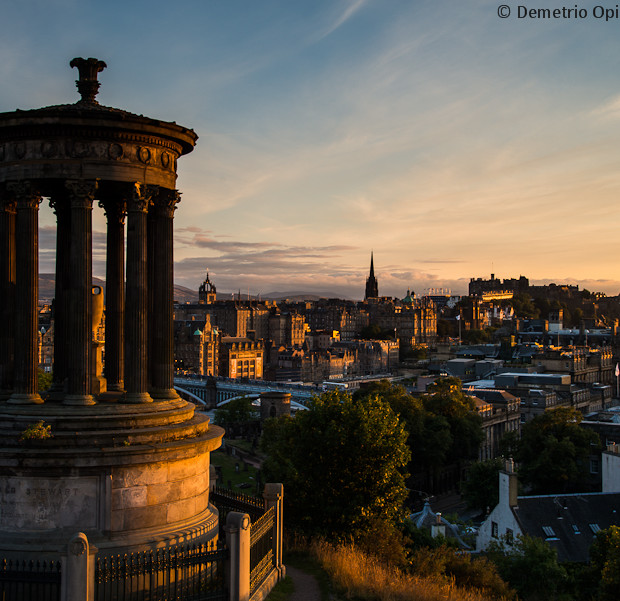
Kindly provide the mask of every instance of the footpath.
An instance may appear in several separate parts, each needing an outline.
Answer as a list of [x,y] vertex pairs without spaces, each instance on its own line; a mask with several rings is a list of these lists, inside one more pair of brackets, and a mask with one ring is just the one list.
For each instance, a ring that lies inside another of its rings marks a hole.
[[316,579],[313,575],[308,574],[297,568],[286,565],[286,574],[291,577],[295,589],[287,601],[321,601],[321,596],[319,587]]

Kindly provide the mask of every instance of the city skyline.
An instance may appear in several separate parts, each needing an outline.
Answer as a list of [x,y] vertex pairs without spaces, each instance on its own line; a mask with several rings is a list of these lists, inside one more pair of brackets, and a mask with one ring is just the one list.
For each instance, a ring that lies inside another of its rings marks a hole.
[[[3,20],[0,112],[75,102],[77,72],[67,65],[74,56],[96,56],[109,65],[101,75],[100,103],[191,126],[199,135],[197,147],[180,165],[178,187],[184,193],[175,220],[175,282],[196,290],[208,268],[219,291],[331,293],[351,298],[362,298],[372,249],[380,295],[403,296],[409,287],[421,295],[429,288],[449,288],[455,293],[465,293],[470,277],[528,277],[532,283],[572,283],[611,295],[620,293],[620,273],[615,236],[619,223],[615,200],[620,192],[620,88],[617,20],[595,19],[594,2],[581,3],[587,18],[539,19],[498,16],[498,5],[490,2],[320,1],[311,3],[263,2],[147,2],[98,4],[65,0],[53,3],[27,1],[6,7]],[[41,205],[41,272],[52,272],[55,236],[51,209]],[[94,274],[103,277],[104,218],[98,208],[93,219]]]

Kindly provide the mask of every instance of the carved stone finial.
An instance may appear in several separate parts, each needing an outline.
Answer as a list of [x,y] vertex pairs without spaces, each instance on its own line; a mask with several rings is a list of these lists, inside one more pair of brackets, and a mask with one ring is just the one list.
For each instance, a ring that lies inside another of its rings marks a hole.
[[95,58],[90,58],[86,59],[78,57],[70,61],[70,68],[77,67],[79,72],[79,80],[76,80],[76,85],[81,96],[80,102],[94,104],[98,104],[95,98],[99,90],[100,84],[97,80],[97,75],[107,67],[106,63]]

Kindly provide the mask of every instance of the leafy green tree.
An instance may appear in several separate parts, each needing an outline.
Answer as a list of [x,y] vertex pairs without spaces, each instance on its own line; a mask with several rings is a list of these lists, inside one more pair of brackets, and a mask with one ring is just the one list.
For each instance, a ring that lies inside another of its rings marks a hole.
[[391,384],[387,379],[375,382],[356,391],[353,396],[354,400],[376,396],[388,403],[391,408],[396,414],[408,433],[408,441],[411,451],[412,470],[436,470],[446,463],[452,444],[452,437],[449,424],[445,417],[433,414],[425,409],[421,399],[408,394],[403,386]]
[[258,413],[257,409],[253,407],[251,398],[245,397],[240,397],[231,400],[227,403],[215,411],[214,419],[214,423],[218,425],[229,424],[241,424],[249,422],[258,418]]
[[422,402],[425,409],[434,415],[444,417],[449,425],[452,442],[447,458],[448,461],[459,462],[465,459],[473,459],[477,457],[480,444],[483,440],[482,419],[477,411],[474,399],[462,391],[462,382],[457,378],[450,377],[435,381],[428,389],[428,393],[422,396]]
[[559,598],[563,591],[567,582],[567,574],[563,567],[558,563],[556,550],[540,538],[527,536],[519,536],[509,545],[505,539],[499,542],[493,541],[487,551],[487,556],[497,566],[500,576],[505,580],[517,591],[519,598],[525,601],[551,601]]
[[404,514],[403,504],[407,496],[405,467],[410,459],[410,451],[406,443],[407,433],[388,403],[374,396],[355,400],[342,391],[333,391],[315,398],[307,411],[298,412],[294,418],[279,418],[266,422],[261,445],[268,457],[263,465],[263,473],[268,480],[282,482],[287,492],[285,497],[286,511],[291,524],[304,532],[340,537],[352,536],[357,539],[379,519],[390,524],[401,520]]
[[598,532],[590,550],[591,562],[591,566],[598,577],[599,581],[597,595],[595,598],[599,601],[615,601],[619,598],[620,584],[620,527],[616,526],[612,526],[604,530]]
[[515,293],[512,299],[510,299],[510,303],[512,306],[518,318],[538,318],[540,314],[538,309],[534,304],[531,297],[525,293],[521,292],[519,293]]
[[53,376],[51,372],[46,372],[38,367],[38,391],[43,392],[47,391],[51,387],[53,380]]
[[468,468],[466,480],[462,483],[462,494],[469,508],[477,509],[484,513],[487,508],[492,509],[496,506],[499,501],[499,496],[498,477],[499,471],[503,469],[503,460],[498,458],[474,463]]
[[517,446],[515,457],[519,465],[519,478],[526,485],[530,485],[534,494],[566,493],[583,491],[588,487],[589,473],[589,456],[600,451],[600,440],[597,433],[579,426],[582,416],[576,409],[562,407],[550,411],[546,411],[523,426],[521,438]]

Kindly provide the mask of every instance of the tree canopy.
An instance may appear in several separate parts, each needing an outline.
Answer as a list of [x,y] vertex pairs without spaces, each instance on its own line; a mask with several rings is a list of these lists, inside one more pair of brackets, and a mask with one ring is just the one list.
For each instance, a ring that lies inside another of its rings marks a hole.
[[412,454],[412,470],[436,470],[449,463],[477,457],[478,449],[483,437],[481,424],[482,420],[476,409],[474,400],[463,392],[461,382],[458,378],[444,378],[429,386],[429,393],[418,398],[408,394],[402,386],[392,384],[386,380],[376,382],[357,391],[354,395],[354,399],[359,399],[377,396],[387,402],[403,423],[409,435],[408,441]]
[[315,398],[308,410],[298,412],[294,418],[282,417],[266,421],[261,444],[268,457],[262,467],[267,480],[282,482],[287,492],[285,499],[287,515],[291,523],[306,533],[317,533],[332,536],[358,536],[378,519],[387,522],[399,521],[403,515],[403,504],[407,496],[405,469],[411,454],[406,443],[407,433],[388,403],[375,396],[354,400],[342,391],[332,391]]
[[600,439],[596,433],[580,426],[582,416],[575,408],[561,407],[553,410],[546,411],[523,426],[521,440],[517,443],[515,457],[519,465],[519,477],[523,484],[531,486],[533,494],[543,494],[577,492],[587,490],[589,477],[589,456],[600,451]]
[[612,526],[607,529],[599,531],[596,536],[590,550],[591,560],[591,565],[595,572],[598,582],[598,596],[595,598],[600,601],[615,601],[618,597],[620,589],[620,527],[616,526]]
[[229,401],[215,411],[214,419],[214,423],[218,425],[231,424],[242,424],[258,418],[258,410],[252,406],[252,398],[246,397],[239,397]]
[[493,509],[499,501],[498,473],[503,469],[503,460],[499,458],[474,463],[469,467],[466,479],[462,485],[462,494],[469,508],[476,509],[484,513],[487,509]]
[[499,542],[493,541],[487,551],[487,555],[497,567],[502,578],[510,583],[516,590],[521,600],[528,601],[550,601],[559,598],[567,579],[567,574],[563,567],[558,563],[556,550],[540,538],[527,536],[517,536],[515,541],[509,542],[504,540]]
[[462,383],[458,378],[450,377],[437,380],[428,389],[428,393],[422,396],[423,407],[431,413],[445,418],[449,426],[452,438],[452,442],[447,459],[454,462],[458,462],[464,459],[473,459],[477,457],[480,444],[483,439],[482,418],[477,412],[474,399],[462,391]]

